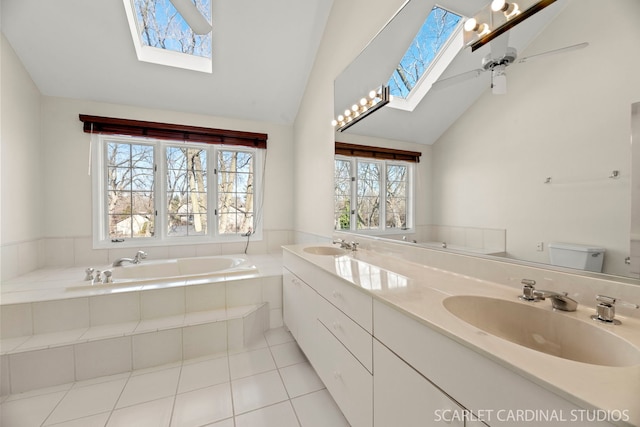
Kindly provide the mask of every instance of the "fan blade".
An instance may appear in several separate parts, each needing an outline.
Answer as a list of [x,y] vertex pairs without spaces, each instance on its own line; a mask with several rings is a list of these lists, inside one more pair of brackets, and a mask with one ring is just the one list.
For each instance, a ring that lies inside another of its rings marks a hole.
[[170,0],[173,5],[183,18],[195,34],[202,35],[209,33],[212,29],[211,25],[200,12],[197,8],[196,5],[189,0]]
[[587,47],[589,44],[588,42],[584,42],[579,44],[568,46],[561,48],[549,51],[544,52],[519,59],[517,62],[520,63],[529,62],[527,61],[536,60],[545,57],[580,49]]
[[437,80],[432,84],[431,89],[439,89],[446,88],[470,79],[475,78],[481,75],[485,70],[483,69],[477,69],[446,78]]

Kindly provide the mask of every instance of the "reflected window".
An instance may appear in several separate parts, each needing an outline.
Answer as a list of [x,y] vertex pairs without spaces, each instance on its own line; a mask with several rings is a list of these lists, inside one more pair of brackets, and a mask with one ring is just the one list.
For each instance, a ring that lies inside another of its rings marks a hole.
[[372,233],[397,230],[407,230],[412,228],[412,213],[413,163],[408,162],[337,156],[335,160],[334,191],[334,229],[368,232]]
[[409,96],[429,72],[439,59],[441,53],[455,34],[461,24],[462,16],[435,5],[414,38],[388,81],[391,96],[405,99]]

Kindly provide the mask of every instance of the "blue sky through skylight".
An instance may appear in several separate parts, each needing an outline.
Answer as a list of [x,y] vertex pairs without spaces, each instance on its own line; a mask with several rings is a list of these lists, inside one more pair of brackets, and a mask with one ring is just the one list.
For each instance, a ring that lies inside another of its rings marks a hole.
[[430,13],[413,40],[390,78],[388,83],[391,95],[396,97],[407,98],[413,89],[428,70],[434,59],[452,35],[462,17],[445,9],[435,6]]
[[[142,44],[148,46],[202,57],[211,58],[211,33],[200,35],[195,34],[169,0],[134,0],[135,14],[137,21]],[[210,0],[195,0],[195,5],[206,19],[211,23],[211,5]]]

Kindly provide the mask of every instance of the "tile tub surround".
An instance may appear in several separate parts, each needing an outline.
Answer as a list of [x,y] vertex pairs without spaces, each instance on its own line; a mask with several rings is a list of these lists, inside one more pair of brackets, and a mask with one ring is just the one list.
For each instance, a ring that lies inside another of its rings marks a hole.
[[7,289],[3,286],[2,304],[0,308],[2,333],[0,344],[2,363],[2,394],[11,393],[143,368],[242,347],[266,329],[282,326],[282,283],[281,256],[258,256],[251,259],[259,266],[257,274],[219,278],[208,283],[163,283],[164,287],[153,284],[123,288],[93,288],[70,291],[63,287],[69,278],[81,273],[78,269],[35,272],[11,282],[14,286]]
[[[368,250],[365,242],[357,252],[341,256],[315,255],[304,251],[305,245],[285,246],[285,257],[298,257],[343,280],[359,291],[372,295],[374,300],[420,323],[441,336],[461,345],[479,355],[545,389],[565,402],[579,408],[611,410],[628,409],[630,421],[619,425],[640,426],[640,408],[636,399],[640,394],[640,365],[615,367],[586,364],[551,356],[484,333],[477,333],[477,329],[459,319],[445,309],[443,299],[455,295],[478,295],[507,300],[517,304],[521,289],[491,281],[471,274],[453,272],[440,266],[436,268],[426,263],[411,262],[398,256],[402,248],[384,248],[387,250]],[[620,313],[621,327],[593,323],[588,317],[595,312],[592,307],[581,305],[576,312],[557,314],[561,316],[568,316],[614,333],[640,349],[640,320]],[[453,255],[455,259],[443,260],[454,267],[465,268],[458,255],[441,252],[435,255]],[[492,273],[490,267],[499,268],[493,265],[479,270],[480,275]],[[551,311],[550,303],[545,301],[539,308]],[[599,283],[601,288],[607,283]],[[366,240],[355,238],[361,242]]]

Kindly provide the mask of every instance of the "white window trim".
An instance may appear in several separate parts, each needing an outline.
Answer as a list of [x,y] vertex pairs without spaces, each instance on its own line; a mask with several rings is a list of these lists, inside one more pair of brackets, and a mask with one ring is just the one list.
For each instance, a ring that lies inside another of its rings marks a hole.
[[[350,229],[344,229],[334,230],[334,232],[354,232],[359,234],[376,236],[383,235],[393,235],[401,233],[411,233],[415,232],[415,205],[414,201],[415,195],[415,163],[406,161],[387,160],[383,160],[371,158],[336,155],[334,157],[334,181],[335,179],[335,160],[347,161],[351,163],[352,178],[351,191],[351,200],[352,212],[350,215]],[[380,188],[384,190],[385,193],[380,206],[380,220],[381,228],[373,229],[357,229],[357,222],[357,185],[358,181],[357,172],[358,162],[375,163],[383,164],[383,172],[381,176]],[[386,171],[388,165],[399,165],[406,166],[408,174],[407,181],[407,198],[406,202],[407,208],[407,228],[386,228]],[[334,195],[334,213],[335,211],[335,193]]]
[[[217,162],[217,150],[251,152],[254,157],[254,230],[249,239],[256,241],[263,240],[262,220],[264,163],[265,159],[264,150],[247,147],[191,143],[137,137],[106,135],[93,135],[91,139],[91,159],[93,222],[92,220],[93,249],[110,249],[119,248],[230,243],[246,242],[248,237],[240,234],[218,234],[217,199],[217,176],[214,172]],[[155,205],[157,212],[154,229],[155,235],[151,237],[126,238],[122,243],[109,240],[107,228],[107,206],[105,157],[106,141],[114,141],[132,144],[145,144],[154,146],[154,156],[156,166],[154,191]],[[204,148],[208,151],[207,168],[208,207],[207,220],[209,225],[208,235],[180,236],[167,236],[166,196],[166,163],[164,159],[166,146],[178,146]]]

